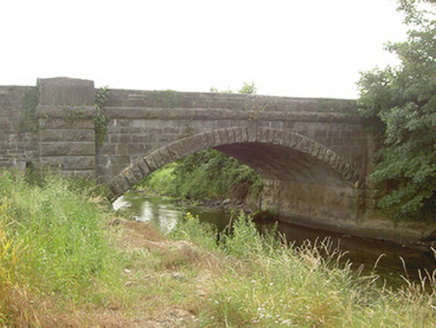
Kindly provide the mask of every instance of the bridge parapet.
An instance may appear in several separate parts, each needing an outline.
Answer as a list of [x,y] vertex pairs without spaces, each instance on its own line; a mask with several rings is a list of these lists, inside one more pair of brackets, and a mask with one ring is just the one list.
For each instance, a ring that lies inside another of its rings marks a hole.
[[111,97],[107,104],[108,107],[121,107],[125,108],[134,107],[163,108],[183,108],[214,109],[244,110],[248,111],[252,110],[259,111],[272,112],[277,111],[330,113],[351,115],[357,115],[355,100],[343,99],[313,98],[296,98],[271,96],[240,94],[185,92],[178,92],[170,90],[162,91],[117,90],[111,90]]

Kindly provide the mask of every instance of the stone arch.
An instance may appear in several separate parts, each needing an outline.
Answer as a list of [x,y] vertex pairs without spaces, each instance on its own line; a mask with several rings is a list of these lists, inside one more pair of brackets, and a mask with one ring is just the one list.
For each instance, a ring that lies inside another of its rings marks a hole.
[[223,145],[243,143],[259,143],[276,145],[289,148],[302,153],[318,161],[335,172],[345,181],[357,187],[360,183],[359,175],[355,168],[345,159],[328,148],[313,140],[298,133],[261,127],[252,130],[246,127],[233,127],[207,131],[190,136],[171,143],[164,147],[157,149],[133,162],[120,172],[119,174],[109,181],[108,185],[114,197],[121,195],[145,177],[159,168],[167,164],[194,153],[205,149],[218,147]]

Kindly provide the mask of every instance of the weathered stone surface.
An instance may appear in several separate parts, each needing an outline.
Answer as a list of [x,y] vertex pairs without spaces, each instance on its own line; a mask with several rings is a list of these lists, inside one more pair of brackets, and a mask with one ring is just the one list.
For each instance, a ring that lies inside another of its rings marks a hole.
[[39,91],[39,101],[40,105],[86,105],[93,106],[95,94],[94,82],[89,80],[83,80],[67,78],[50,78],[48,79],[38,79],[37,83]]
[[54,142],[46,143],[48,142],[42,143],[41,141],[40,146],[40,156],[63,156],[68,155],[72,156],[87,155],[91,155],[91,156],[95,155],[95,142]]
[[54,170],[69,171],[91,170],[95,170],[95,157],[91,156],[86,156],[64,157],[51,157],[45,156],[47,157],[41,157],[39,165],[43,168],[50,168]]
[[80,119],[82,118],[70,120],[59,115],[58,118],[50,117],[42,117],[38,119],[39,125],[39,129],[42,130],[72,129],[87,130],[94,130],[95,126],[94,122],[90,118],[84,119]]
[[311,99],[242,95],[121,90],[111,90],[104,112],[109,119],[104,143],[97,148],[94,118],[96,114],[94,106],[95,89],[92,81],[63,78],[38,80],[40,97],[35,116],[40,130],[36,133],[18,131],[23,112],[22,105],[23,94],[36,87],[0,87],[0,165],[24,168],[28,162],[34,162],[41,168],[48,166],[67,174],[85,175],[90,174],[98,177],[98,181],[108,183],[114,196],[124,192],[140,179],[166,164],[200,150],[216,148],[250,165],[268,181],[264,199],[285,213],[321,221],[322,217],[330,215],[339,220],[354,219],[370,205],[370,191],[357,193],[355,189],[366,190],[365,177],[369,172],[371,152],[364,127],[357,115],[354,101],[327,99]]
[[69,129],[47,130],[41,130],[39,133],[39,138],[40,142],[59,142],[57,141],[67,142],[71,141],[78,142],[95,142],[95,131],[90,129],[80,129],[74,128],[76,129]]
[[83,119],[96,117],[96,110],[94,106],[76,105],[39,105],[36,109],[38,118],[51,118],[49,119],[58,118],[64,118],[69,124],[73,121]]
[[135,162],[137,166],[140,170],[143,176],[144,177],[145,177],[151,173],[151,172],[144,158],[141,158]]
[[134,186],[140,179],[137,178],[134,174],[134,170],[132,169],[133,165],[131,164],[130,166],[123,170],[121,174],[123,175],[130,186]]

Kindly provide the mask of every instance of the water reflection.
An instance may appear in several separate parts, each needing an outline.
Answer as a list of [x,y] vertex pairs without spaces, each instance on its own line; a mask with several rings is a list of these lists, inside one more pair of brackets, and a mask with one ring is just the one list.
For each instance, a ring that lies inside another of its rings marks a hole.
[[222,231],[229,222],[228,218],[225,212],[217,210],[177,204],[173,199],[157,196],[151,196],[129,192],[118,198],[113,204],[114,210],[124,209],[128,209],[129,213],[133,216],[135,220],[146,222],[150,221],[158,227],[164,233],[170,232],[176,225],[178,220],[182,219],[188,211],[194,216],[198,215],[201,222],[209,222],[216,226],[218,231]]

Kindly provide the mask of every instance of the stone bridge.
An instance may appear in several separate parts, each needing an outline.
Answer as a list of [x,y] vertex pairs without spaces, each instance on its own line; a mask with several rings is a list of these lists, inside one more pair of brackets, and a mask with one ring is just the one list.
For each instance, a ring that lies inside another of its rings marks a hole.
[[250,166],[264,179],[265,187],[259,203],[259,207],[276,210],[280,216],[307,224],[332,229],[355,226],[366,210],[372,207],[372,198],[367,196],[369,189],[365,182],[371,157],[368,153],[368,138],[363,125],[357,114],[354,100],[292,98],[233,94],[193,93],[166,91],[111,90],[101,110],[95,107],[96,96],[102,96],[101,91],[95,89],[93,81],[64,78],[38,79],[37,87],[0,87],[0,166],[51,168],[70,175],[90,176],[109,186],[114,196],[121,195],[144,177],[164,165],[204,149],[213,148],[230,155]]

